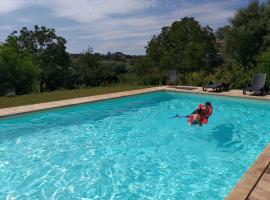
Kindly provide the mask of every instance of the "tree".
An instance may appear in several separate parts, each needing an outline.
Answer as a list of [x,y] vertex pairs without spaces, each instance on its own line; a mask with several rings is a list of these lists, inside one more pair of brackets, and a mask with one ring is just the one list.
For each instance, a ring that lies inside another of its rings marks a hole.
[[84,84],[88,86],[95,85],[99,85],[96,83],[97,77],[94,76],[96,71],[98,70],[99,65],[99,61],[97,57],[93,54],[93,49],[89,47],[88,48],[85,52],[83,52],[81,56],[78,60],[77,64],[76,69],[78,76],[79,84]]
[[117,78],[113,68],[113,66],[107,66],[106,64],[102,64],[100,61],[100,55],[95,53],[93,53],[93,49],[89,47],[88,48],[84,53],[83,51],[82,55],[79,58],[75,64],[75,69],[77,72],[78,84],[81,85],[92,86],[96,86],[105,85],[117,81]]
[[13,92],[20,95],[28,93],[33,91],[34,86],[37,81],[39,74],[39,67],[34,61],[32,57],[29,53],[21,51],[17,49],[13,46],[6,45],[2,45],[0,48],[0,95],[4,95],[8,92]]
[[270,28],[269,24],[270,18],[270,3],[266,4],[261,4],[257,1],[252,1],[248,7],[240,9],[230,21],[232,27],[228,31],[225,37],[225,57],[232,60],[248,69],[255,67],[257,63],[258,56],[266,49],[269,44],[270,38]]
[[222,27],[221,27],[216,30],[215,35],[216,39],[219,40],[223,40],[226,36],[227,33],[228,35],[229,30],[230,32],[231,26],[227,25]]
[[[267,74],[269,78],[270,74],[270,47],[266,50],[259,56],[258,60],[258,64],[255,70],[256,70],[256,72],[268,73]],[[270,81],[268,77],[267,81],[267,85],[270,86]]]
[[172,68],[181,70],[179,72],[186,72],[190,71],[203,69],[207,69],[211,68],[214,64],[214,60],[212,58],[216,55],[216,51],[214,45],[215,38],[212,30],[209,26],[203,27],[193,18],[184,17],[180,21],[176,21],[169,27],[164,27],[161,32],[158,36],[154,36],[150,41],[146,49],[147,58],[151,61],[152,65],[159,68],[160,70],[165,71]]
[[29,30],[25,27],[21,29],[19,33],[15,31],[10,35],[8,37],[6,41],[7,44],[13,44],[15,40],[16,45],[21,49],[19,50],[30,52],[35,60],[40,65],[41,71],[39,80],[40,86],[40,91],[49,90],[54,90],[60,87],[66,87],[66,79],[69,75],[70,70],[69,69],[70,65],[70,61],[69,56],[66,51],[66,41],[64,38],[57,36],[54,29],[50,29],[43,26],[40,27],[36,25],[33,30]]

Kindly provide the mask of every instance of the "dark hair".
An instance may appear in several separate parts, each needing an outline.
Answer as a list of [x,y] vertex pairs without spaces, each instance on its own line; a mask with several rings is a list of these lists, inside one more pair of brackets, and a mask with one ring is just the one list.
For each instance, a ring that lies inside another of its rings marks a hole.
[[206,104],[204,105],[211,106],[212,106],[210,102],[208,101],[204,103]]

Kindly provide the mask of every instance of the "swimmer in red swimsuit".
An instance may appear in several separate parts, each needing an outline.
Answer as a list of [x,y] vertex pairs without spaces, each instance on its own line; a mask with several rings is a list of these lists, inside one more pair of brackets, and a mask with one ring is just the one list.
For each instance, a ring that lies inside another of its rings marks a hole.
[[212,113],[213,108],[210,102],[206,102],[204,105],[200,104],[197,109],[190,114],[188,120],[190,126],[197,124],[199,124],[201,126],[208,123],[208,119]]

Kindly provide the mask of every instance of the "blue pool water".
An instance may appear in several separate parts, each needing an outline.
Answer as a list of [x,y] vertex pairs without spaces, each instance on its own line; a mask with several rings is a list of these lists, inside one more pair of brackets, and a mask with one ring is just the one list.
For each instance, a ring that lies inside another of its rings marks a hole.
[[[0,120],[0,199],[156,199],[190,199],[194,200],[211,199],[216,200],[224,198],[243,174],[249,167],[270,140],[270,102],[223,97],[167,92],[156,92],[141,95],[45,111],[8,118]],[[200,102],[211,101],[214,106],[214,111],[208,125],[201,127],[188,127],[186,119],[170,118],[176,114],[185,115],[190,113]]]

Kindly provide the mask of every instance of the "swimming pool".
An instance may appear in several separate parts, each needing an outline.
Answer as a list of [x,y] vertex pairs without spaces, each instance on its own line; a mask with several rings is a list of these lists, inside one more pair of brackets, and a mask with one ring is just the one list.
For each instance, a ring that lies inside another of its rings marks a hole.
[[[33,113],[8,118],[0,120],[0,199],[12,198],[25,199],[159,199],[223,199],[260,153],[270,139],[270,120],[267,116],[270,111],[270,103],[265,101],[192,94],[168,92],[163,91],[110,100]],[[207,125],[202,127],[188,127],[185,119],[171,118],[176,114],[185,115],[190,113],[200,102],[211,101],[214,106],[214,112]]]

